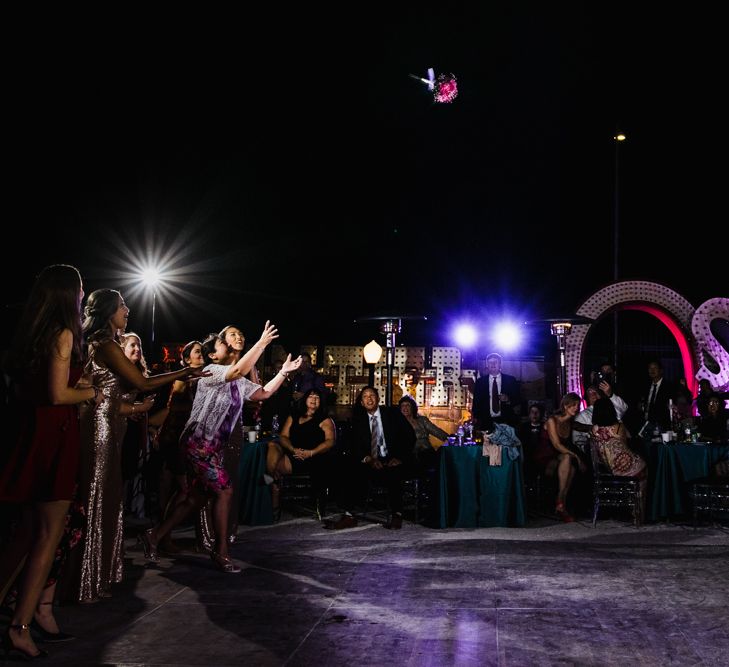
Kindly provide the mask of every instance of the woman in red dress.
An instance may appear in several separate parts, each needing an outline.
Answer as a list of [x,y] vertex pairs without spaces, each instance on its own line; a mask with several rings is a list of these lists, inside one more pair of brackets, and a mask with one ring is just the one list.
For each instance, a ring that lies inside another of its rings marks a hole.
[[10,431],[6,446],[0,455],[0,502],[22,506],[20,524],[0,563],[0,586],[5,587],[14,577],[23,557],[27,556],[14,613],[2,643],[5,656],[30,659],[41,655],[30,634],[30,624],[51,567],[76,484],[80,447],[77,405],[85,401],[98,404],[104,397],[94,386],[76,387],[82,371],[81,303],[83,296],[82,280],[78,270],[69,265],[54,265],[46,268],[37,277],[19,324],[10,352],[6,369],[13,383],[8,423]]

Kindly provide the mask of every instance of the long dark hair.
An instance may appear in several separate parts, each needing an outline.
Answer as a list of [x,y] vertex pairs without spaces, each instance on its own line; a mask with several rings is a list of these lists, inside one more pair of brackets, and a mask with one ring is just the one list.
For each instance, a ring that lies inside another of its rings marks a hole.
[[63,330],[68,329],[72,332],[73,338],[71,365],[82,365],[83,356],[82,333],[80,307],[80,294],[82,283],[79,271],[73,265],[57,264],[44,268],[37,276],[24,309],[20,318],[8,358],[7,369],[11,376],[16,376],[26,370],[35,371],[50,357],[57,337]]
[[316,411],[312,416],[312,420],[319,424],[327,418],[327,414],[325,404],[325,400],[320,390],[315,388],[311,388],[304,393],[297,403],[295,411],[296,418],[306,416],[307,412],[306,402],[309,396],[313,394],[319,396],[320,400],[319,408]]
[[110,339],[120,342],[120,338],[117,332],[112,335],[109,328],[109,321],[119,308],[122,297],[119,291],[107,288],[103,288],[94,291],[88,296],[84,312],[83,331],[88,343],[99,342]]
[[619,422],[614,405],[610,399],[605,397],[597,400],[593,406],[592,423],[594,425],[604,427],[613,425]]
[[411,407],[411,412],[413,417],[416,418],[418,415],[418,407],[417,403],[413,397],[409,394],[405,394],[398,403],[398,407],[401,407],[403,403],[408,403]]
[[203,358],[206,366],[207,365],[215,362],[208,356],[215,351],[216,342],[220,341],[224,343],[224,340],[216,333],[209,333],[202,343],[202,348]]
[[191,354],[193,349],[195,345],[200,345],[202,350],[202,343],[197,340],[192,340],[185,345],[182,349],[181,354],[180,365],[187,368],[190,364]]

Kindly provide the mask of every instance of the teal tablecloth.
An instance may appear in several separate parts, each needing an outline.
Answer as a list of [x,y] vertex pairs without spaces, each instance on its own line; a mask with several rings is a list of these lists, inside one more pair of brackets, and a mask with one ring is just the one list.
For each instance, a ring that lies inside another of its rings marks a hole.
[[513,461],[507,455],[506,448],[502,448],[502,466],[490,466],[488,457],[483,457],[481,446],[466,446],[460,447],[444,446],[439,449],[439,476],[437,485],[438,497],[436,527],[469,527],[524,526],[526,519],[521,457]]
[[262,477],[266,470],[266,462],[267,446],[270,439],[266,439],[253,443],[243,443],[239,463],[239,490],[240,494],[239,523],[246,525],[268,525],[273,523],[273,517],[271,491],[270,487],[262,483]]
[[648,456],[649,478],[649,488],[648,519],[655,520],[689,514],[691,510],[691,502],[689,494],[692,481],[707,477],[716,463],[729,457],[729,445],[704,443],[684,444],[644,443],[644,449]]

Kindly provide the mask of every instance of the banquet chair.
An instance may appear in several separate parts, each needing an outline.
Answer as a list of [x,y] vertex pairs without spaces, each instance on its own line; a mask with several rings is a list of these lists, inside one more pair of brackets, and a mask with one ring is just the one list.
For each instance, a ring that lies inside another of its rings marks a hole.
[[726,520],[729,515],[729,482],[720,479],[718,480],[706,480],[701,482],[693,483],[690,495],[693,502],[693,524],[694,530],[698,527],[699,515],[707,513],[712,520],[720,517]]
[[597,518],[601,506],[606,507],[613,507],[630,509],[632,514],[634,524],[637,528],[641,523],[642,497],[639,479],[632,477],[614,476],[600,460],[598,442],[591,436],[590,441],[590,448],[593,471],[593,515],[592,526],[596,527]]

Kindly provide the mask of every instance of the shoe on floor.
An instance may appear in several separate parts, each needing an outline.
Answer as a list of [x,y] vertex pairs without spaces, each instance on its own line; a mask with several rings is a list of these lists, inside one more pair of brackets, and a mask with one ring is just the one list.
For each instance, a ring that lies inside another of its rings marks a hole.
[[37,637],[39,641],[49,643],[57,643],[74,640],[75,636],[60,631],[55,633],[45,630],[34,617],[30,625],[32,635],[36,638]]
[[389,522],[384,525],[385,528],[392,530],[398,530],[402,528],[402,516],[394,513],[391,517]]
[[555,510],[555,513],[560,520],[566,523],[570,523],[575,521],[574,517],[571,516],[567,511],[564,503],[557,503]]
[[326,528],[336,530],[351,528],[358,526],[358,520],[354,516],[343,514],[337,521],[329,523]]

